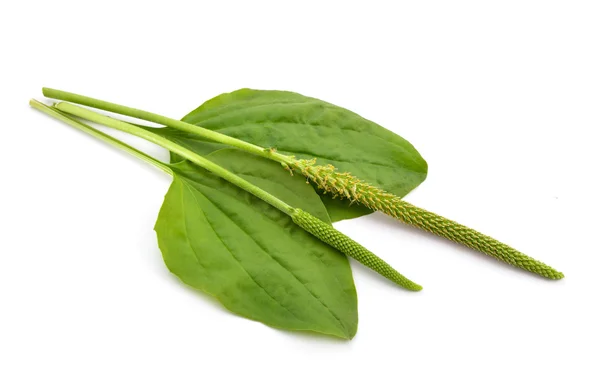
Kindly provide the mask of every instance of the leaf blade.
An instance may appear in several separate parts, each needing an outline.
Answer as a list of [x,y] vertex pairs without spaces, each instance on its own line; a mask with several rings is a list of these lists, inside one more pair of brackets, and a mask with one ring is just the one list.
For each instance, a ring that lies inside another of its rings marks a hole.
[[[294,225],[289,217],[244,191],[185,162],[176,165],[174,181],[166,197],[155,227],[165,262],[171,271],[185,283],[213,295],[227,308],[237,314],[275,327],[296,330],[309,330],[345,338],[354,337],[357,325],[356,294],[348,261],[344,256]],[[247,161],[256,157],[233,150],[225,150],[210,156],[214,159],[227,158],[240,166],[239,157]],[[311,210],[326,216],[326,212],[317,195],[300,180],[291,181],[314,196],[313,201],[323,208]],[[291,184],[288,176],[283,182]]]

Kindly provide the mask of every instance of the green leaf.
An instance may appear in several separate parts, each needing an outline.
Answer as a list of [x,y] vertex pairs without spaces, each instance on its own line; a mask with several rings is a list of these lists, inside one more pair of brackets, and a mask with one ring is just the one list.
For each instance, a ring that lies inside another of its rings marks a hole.
[[[312,331],[351,339],[357,330],[357,298],[348,259],[336,250],[315,238],[294,224],[291,218],[252,195],[186,161],[172,165],[174,179],[163,204],[155,228],[167,268],[185,283],[214,296],[232,312],[277,328]],[[211,154],[206,157],[294,206],[299,205],[316,217],[330,223],[327,212],[318,195],[299,176],[292,178],[275,172],[280,166],[265,159],[232,149],[225,149]]]
[[[184,117],[183,121],[226,134],[263,147],[272,147],[283,153],[292,154],[300,158],[317,158],[319,164],[332,164],[342,171],[349,172],[356,176],[400,197],[404,196],[423,181],[427,174],[427,164],[417,151],[409,142],[392,132],[348,110],[326,102],[291,92],[243,89],[230,93],[222,94],[206,102]],[[168,128],[153,130],[178,144],[189,148],[200,154],[207,154],[217,149],[222,149],[224,145],[206,141],[192,134]],[[332,199],[325,195],[323,200],[333,221],[357,217],[372,212],[361,205],[352,205],[346,200]],[[286,172],[276,171],[276,175]]]

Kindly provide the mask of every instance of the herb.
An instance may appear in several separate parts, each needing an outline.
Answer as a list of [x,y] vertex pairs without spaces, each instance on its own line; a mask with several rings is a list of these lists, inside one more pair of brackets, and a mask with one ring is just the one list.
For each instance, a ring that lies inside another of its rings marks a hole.
[[[195,125],[139,110],[83,96],[52,89],[44,89],[44,95],[150,121],[227,146],[231,146],[280,163],[288,170],[300,172],[326,193],[361,203],[367,208],[384,212],[406,223],[462,244],[497,258],[502,261],[551,279],[563,279],[563,274],[548,266],[490,237],[433,213],[402,201],[400,196],[356,176],[349,171],[340,172],[332,165],[315,165],[318,159],[299,159],[293,155],[287,155],[273,149],[269,149]],[[268,103],[269,96],[260,95],[250,98],[250,102],[242,96],[238,98],[237,93],[247,94],[255,91],[242,90],[230,94],[218,97],[206,103],[186,117],[187,119],[204,114],[202,121],[231,122],[233,113],[235,122],[241,122],[242,126],[231,134],[242,137],[257,127],[245,123],[248,115],[243,112],[244,108],[258,106],[259,115],[272,118],[258,122],[264,127],[270,127],[282,117],[277,115],[279,107],[275,104],[287,104],[289,108],[304,103],[314,103],[315,100],[292,93],[272,92],[266,93],[284,93],[289,100]],[[284,149],[293,149],[286,137],[278,132],[274,142],[286,144]],[[334,107],[334,117],[346,117],[346,110]],[[302,106],[293,114],[284,109],[291,116],[313,111]],[[311,151],[301,150],[298,155],[315,155]],[[311,126],[316,126],[314,122],[305,117]],[[371,168],[365,168],[362,173],[367,174]],[[371,133],[372,128],[368,127],[365,133]],[[298,135],[290,137],[294,140],[298,140]],[[320,141],[313,142],[318,148]],[[329,122],[331,118],[327,117],[324,122]],[[350,146],[348,152],[355,151]],[[317,107],[326,106],[324,102]],[[347,152],[345,147],[340,153]],[[406,159],[402,161],[411,165]],[[375,173],[376,179],[381,177]],[[338,135],[338,142],[342,141]]]
[[[160,247],[167,267],[185,283],[214,296],[231,311],[275,327],[296,330],[308,330],[348,338],[353,338],[357,327],[356,294],[349,266],[341,252],[348,254],[398,284],[411,290],[421,290],[420,286],[407,279],[369,251],[328,224],[328,214],[316,193],[300,179],[260,179],[260,172],[279,167],[263,159],[232,149],[223,149],[202,157],[141,128],[65,103],[58,104],[56,109],[32,100],[31,105],[41,111],[127,151],[172,175],[173,182],[166,196],[155,227]],[[61,110],[149,140],[193,161],[196,165],[187,160],[172,164],[165,164],[107,135],[62,114]],[[295,208],[279,198],[298,202],[300,196],[304,205],[310,203],[310,212]],[[263,164],[255,171],[243,170],[250,160]],[[238,169],[235,174],[221,166]],[[309,234],[316,236],[327,244],[318,241]],[[294,223],[306,231],[297,230]]]

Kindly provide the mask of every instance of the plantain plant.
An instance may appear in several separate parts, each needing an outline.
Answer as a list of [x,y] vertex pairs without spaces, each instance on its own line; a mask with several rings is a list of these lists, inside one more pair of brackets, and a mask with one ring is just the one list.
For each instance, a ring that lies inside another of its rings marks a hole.
[[[44,96],[65,101],[50,107],[32,99],[31,106],[72,126],[126,151],[173,176],[173,181],[166,196],[155,227],[160,248],[167,267],[186,284],[212,295],[234,313],[278,328],[313,331],[349,339],[357,332],[356,293],[346,254],[404,288],[415,291],[421,290],[421,286],[409,280],[371,252],[331,226],[332,222],[381,211],[403,222],[467,246],[512,265],[551,279],[562,279],[562,273],[488,236],[404,201],[402,197],[421,183],[427,175],[427,164],[413,146],[401,137],[350,111],[323,101],[289,92],[242,89],[212,98],[180,120],[64,91],[43,88]],[[150,141],[171,151],[171,162],[164,163],[84,123],[81,119],[123,131]],[[75,103],[163,125],[159,128],[137,125],[101,114],[67,102]]]
[[[331,249],[349,255],[361,263],[408,290],[419,291],[422,287],[409,280],[371,252],[330,225],[328,215],[316,193],[298,180],[281,179],[283,183],[258,178],[261,172],[275,166],[267,162],[257,171],[238,170],[255,157],[232,149],[219,150],[203,157],[142,128],[66,103],[58,104],[55,109],[32,99],[31,106],[43,112],[137,156],[173,176],[173,182],[166,196],[155,227],[160,247],[168,268],[185,283],[215,296],[229,309],[241,315],[277,327],[296,330],[308,330],[349,338],[354,336],[357,326],[355,289],[345,258]],[[165,164],[61,112],[68,113],[142,138],[162,146],[186,159],[172,164]],[[309,203],[306,210],[294,207],[280,198],[289,198],[290,202]],[[220,165],[228,165],[239,173],[233,173]],[[282,214],[287,215],[293,223],[282,219]],[[300,233],[292,223],[307,232]]]

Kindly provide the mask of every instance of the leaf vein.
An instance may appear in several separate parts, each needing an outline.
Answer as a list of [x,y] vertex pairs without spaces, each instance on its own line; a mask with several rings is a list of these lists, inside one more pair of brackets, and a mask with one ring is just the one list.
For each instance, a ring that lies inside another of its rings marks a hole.
[[[190,239],[190,234],[187,219],[187,218],[184,214],[183,219],[184,230],[186,237],[186,241],[192,251],[195,258],[199,265],[204,269],[206,269],[205,265],[198,259],[198,254],[194,246],[191,244]],[[182,211],[184,208],[185,210],[184,202],[183,197],[184,199],[183,192],[182,190],[181,192],[180,199]],[[183,186],[184,182],[182,180],[180,184],[182,184]]]
[[[189,191],[196,202],[200,211],[204,214],[208,225],[210,226],[214,234],[233,259],[242,269],[249,278],[269,297],[279,305],[297,320],[303,321],[291,311],[277,299],[270,294],[246,269],[242,263],[238,260],[236,256],[229,248],[222,238],[218,233],[202,209],[194,193],[189,185],[184,183]],[[215,203],[205,196],[203,195],[206,199],[212,203],[222,214],[223,212]],[[230,220],[231,218],[225,214]]]
[[[324,303],[322,299],[315,294],[307,287],[305,283],[300,280],[290,269],[286,267],[278,260],[275,257],[268,253],[266,249],[257,241],[245,230],[239,225],[218,205],[212,200],[208,197],[204,195],[204,197],[208,200],[228,218],[232,221],[233,224],[245,234],[249,236],[251,241],[261,250],[269,256],[272,257],[273,261],[280,265],[284,269],[292,275],[313,297],[334,317],[337,322],[342,328],[342,330],[346,332],[346,329],[340,318],[329,306]],[[261,213],[262,216],[266,216],[265,215]]]

